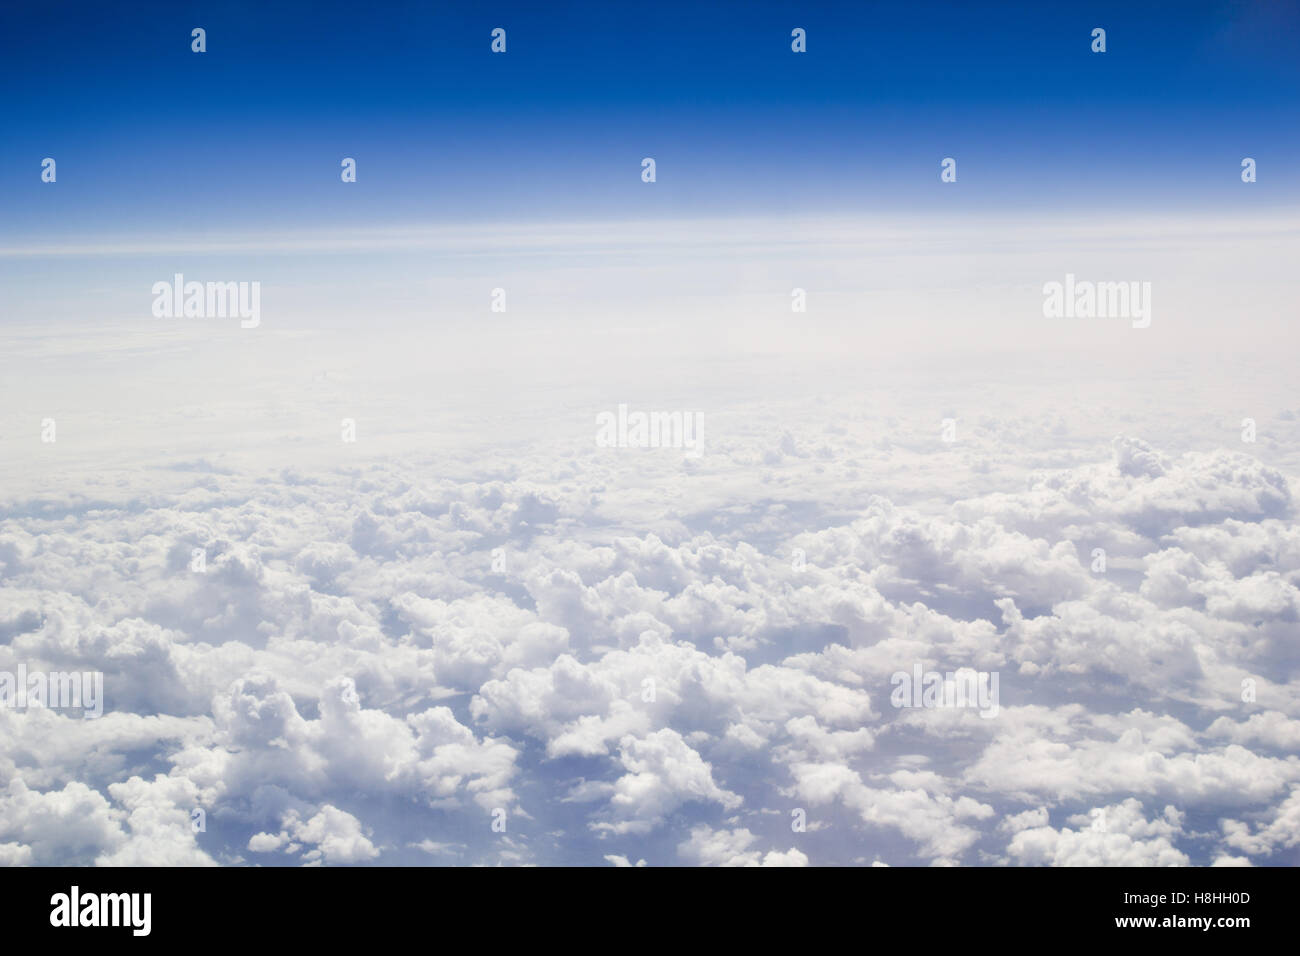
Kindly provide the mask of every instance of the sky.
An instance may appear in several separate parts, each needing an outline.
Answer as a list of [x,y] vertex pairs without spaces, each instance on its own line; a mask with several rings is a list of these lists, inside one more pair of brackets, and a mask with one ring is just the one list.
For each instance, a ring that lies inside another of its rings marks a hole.
[[[0,672],[100,672],[104,714],[0,704],[0,865],[1295,865],[1300,831],[1300,528],[1300,410],[1294,392],[1300,241],[1300,16],[1294,3],[533,5],[170,3],[111,8],[61,2],[0,12]],[[893,677],[917,669],[999,676],[997,713],[893,703]],[[259,318],[157,316],[155,283],[259,283]],[[1049,315],[1046,288],[1074,280],[1149,288],[1147,315]],[[627,410],[702,420],[702,446],[604,441],[597,423]]]
[[[5,235],[27,241],[88,235],[254,233],[290,223],[310,228],[508,221],[631,220],[705,215],[962,214],[999,209],[1068,216],[1104,209],[1258,211],[1296,204],[1300,19],[1292,3],[1069,4],[1007,3],[992,11],[964,3],[903,5],[779,4],[712,5],[506,4],[474,10],[396,3],[374,13],[349,4],[133,4],[127,11],[70,4],[5,9],[1,74],[7,94],[0,139]],[[1235,172],[1244,155],[1260,162],[1259,182],[1244,194]],[[39,161],[49,155],[60,163],[57,190],[39,181]],[[940,189],[938,161],[957,158],[959,183]],[[345,155],[358,160],[358,183],[343,189],[338,164]],[[659,177],[653,189],[640,188],[640,161],[655,156]],[[490,30],[507,29],[507,53],[490,53]],[[207,30],[207,53],[190,52],[190,29]],[[807,30],[808,53],[791,53],[790,31]],[[1091,53],[1091,30],[1107,29],[1107,52]]]
[[[934,287],[957,279],[946,242],[982,234],[980,253],[1013,249],[1025,232],[1108,227],[1110,242],[1150,247],[1147,233],[1195,228],[1222,241],[1232,257],[1241,231],[1290,239],[1300,207],[1298,14],[1291,3],[1000,5],[993,13],[965,3],[873,6],[746,4],[743,10],[663,4],[644,9],[597,4],[507,5],[481,11],[396,3],[379,14],[328,4],[137,4],[124,11],[74,4],[4,10],[0,75],[8,92],[0,127],[0,267],[6,290],[5,322],[152,321],[142,288],[178,272],[203,280],[214,274],[263,282],[270,322],[285,326],[348,325],[357,308],[370,307],[376,321],[468,326],[486,287],[536,288],[515,309],[572,313],[576,299],[618,315],[648,302],[643,283],[687,312],[691,291],[707,281],[699,254],[683,255],[682,232],[702,232],[714,257],[764,260],[802,286],[827,258],[791,241],[848,229],[909,250]],[[836,276],[834,292],[888,283],[895,266],[880,245],[844,251],[861,276]],[[576,295],[538,286],[530,272],[562,262]],[[751,276],[715,261],[715,286],[752,285]],[[940,182],[940,160],[957,160],[957,182]],[[507,29],[506,53],[491,53],[491,29]],[[792,53],[790,31],[807,30],[808,53]],[[207,30],[207,52],[192,53],[190,30]],[[1241,183],[1242,158],[1256,159],[1257,182]],[[341,182],[342,158],[357,160],[357,182]],[[1093,28],[1107,30],[1106,53],[1091,52]],[[643,158],[656,159],[656,182],[641,181]],[[41,181],[44,158],[57,161],[57,182]],[[627,272],[654,257],[640,282]],[[986,265],[995,285],[1008,268]],[[1128,257],[1139,274],[1158,268]]]
[[[947,281],[944,240],[982,232],[991,251],[1023,239],[1017,229],[1106,225],[1113,243],[1133,241],[1172,219],[1210,234],[1293,231],[1297,209],[1300,16],[1293,5],[1269,3],[1062,5],[1002,4],[993,12],[958,2],[904,7],[747,4],[743,10],[662,4],[645,9],[593,4],[453,9],[398,3],[378,14],[329,4],[139,4],[121,12],[74,4],[4,10],[0,75],[8,92],[0,127],[0,270],[8,294],[4,322],[120,319],[148,323],[141,287],[178,272],[232,274],[262,281],[274,322],[347,324],[363,302],[384,318],[464,326],[480,285],[528,287],[527,272],[558,250],[587,304],[603,298],[616,313],[647,300],[622,268],[643,243],[658,245],[648,283],[664,294],[704,282],[689,275],[700,259],[680,254],[682,231],[706,232],[715,254],[755,257],[754,243],[797,280],[817,267],[787,235],[825,236],[831,223],[883,237],[930,227],[928,237],[909,246],[940,282]],[[878,247],[861,251],[862,283],[879,287],[893,269]],[[573,308],[552,289],[519,301],[518,308]],[[1242,158],[1255,158],[1259,179],[1247,186],[1239,178]],[[940,160],[957,160],[957,182],[940,182]],[[792,53],[790,32],[807,30],[808,53]],[[490,32],[507,29],[506,53],[492,54]],[[190,30],[207,30],[207,52],[192,52]],[[344,157],[357,160],[357,182],[340,181]],[[721,285],[750,279],[715,263]],[[1092,30],[1106,29],[1106,53],[1092,53]],[[41,181],[44,158],[57,162],[57,182]],[[656,182],[640,180],[645,157],[656,159]],[[612,232],[626,256],[611,269]],[[574,230],[604,237],[574,248]]]

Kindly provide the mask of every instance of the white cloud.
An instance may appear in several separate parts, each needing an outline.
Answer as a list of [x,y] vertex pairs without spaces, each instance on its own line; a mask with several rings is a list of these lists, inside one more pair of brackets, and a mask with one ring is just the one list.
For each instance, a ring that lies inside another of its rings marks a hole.
[[[72,484],[7,489],[0,513],[0,667],[103,672],[105,716],[0,709],[0,863],[25,864],[387,863],[678,862],[706,865],[925,864],[1146,865],[1271,863],[1294,844],[1300,710],[1300,547],[1292,489],[1300,421],[1268,419],[1277,445],[1247,446],[1186,423],[1154,379],[1117,409],[1107,387],[988,392],[960,362],[934,390],[866,392],[858,374],[778,397],[763,383],[716,382],[673,399],[709,415],[709,451],[698,459],[594,448],[590,414],[627,390],[591,384],[538,405],[510,393],[502,405],[428,416],[354,369],[295,405],[284,392],[287,436],[285,459],[265,468],[227,447],[91,469]],[[968,668],[1000,674],[999,715],[892,707],[890,674],[916,666],[945,672]],[[389,433],[371,448],[339,451],[334,430],[353,394],[374,394]],[[72,418],[55,454],[99,455],[71,438],[93,420]],[[1165,807],[1218,821],[1218,833],[1191,833]],[[936,437],[946,409],[963,424],[953,448]],[[437,454],[410,452],[416,427]],[[806,811],[807,831],[788,830],[794,809]],[[204,549],[206,571],[190,571],[192,549]],[[1108,570],[1093,569],[1093,549],[1106,549]],[[1227,414],[1202,402],[1196,422]],[[211,415],[251,415],[236,401]],[[491,828],[495,810],[506,810],[507,832]],[[190,827],[195,807],[206,813],[206,831]]]

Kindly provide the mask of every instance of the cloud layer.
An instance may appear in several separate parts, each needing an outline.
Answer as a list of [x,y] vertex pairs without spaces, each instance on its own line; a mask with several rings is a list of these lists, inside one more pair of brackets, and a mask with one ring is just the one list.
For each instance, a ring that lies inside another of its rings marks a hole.
[[[147,488],[139,471],[89,495],[57,490],[5,500],[0,528],[0,670],[103,671],[106,714],[0,709],[0,861],[12,864],[250,864],[932,865],[1245,865],[1295,862],[1300,801],[1300,656],[1296,643],[1300,561],[1293,478],[1245,445],[1176,451],[1131,433],[1100,441],[1067,427],[1027,441],[1025,419],[991,417],[970,425],[956,446],[895,428],[892,439],[867,440],[813,417],[756,407],[711,422],[707,454],[540,443],[505,467],[405,456],[306,471],[224,468],[200,461]],[[916,669],[950,675],[965,669],[999,675],[1000,707],[992,718],[967,708],[893,706],[891,675]],[[876,468],[875,493],[855,481]]]

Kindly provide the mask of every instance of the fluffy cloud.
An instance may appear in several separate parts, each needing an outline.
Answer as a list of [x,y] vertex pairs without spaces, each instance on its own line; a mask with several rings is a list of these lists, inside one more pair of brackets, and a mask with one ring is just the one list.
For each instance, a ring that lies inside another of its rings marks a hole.
[[[212,465],[169,471],[166,487],[139,488],[133,471],[84,493],[11,498],[0,513],[0,669],[102,672],[106,714],[95,720],[52,708],[0,709],[0,864],[155,864],[582,863],[759,866],[824,864],[1229,865],[1275,862],[1295,847],[1300,731],[1300,655],[1293,638],[1300,602],[1300,550],[1289,469],[1243,453],[1083,435],[1084,422],[989,415],[969,425],[969,447],[948,448],[896,423],[889,439],[826,423],[825,408],[767,417],[755,405],[710,423],[710,452],[697,460],[542,442],[432,463],[407,457],[269,474]],[[987,719],[971,709],[895,707],[890,676],[917,668],[949,674],[966,668],[999,675],[1000,707]],[[1219,822],[1210,834],[1183,828],[1190,813]]]
[[1115,806],[1099,808],[1091,826],[1078,829],[1037,826],[1021,830],[1012,838],[1007,850],[1012,862],[1023,865],[1077,866],[1122,866],[1135,867],[1188,865],[1190,859],[1172,844],[1171,837],[1181,833],[1179,814],[1171,807],[1167,807],[1163,817],[1150,821],[1144,820],[1139,802],[1131,799]]
[[692,828],[689,838],[679,845],[678,853],[682,861],[694,865],[714,866],[775,867],[799,867],[809,865],[808,857],[795,847],[785,852],[770,850],[765,853],[751,847],[758,838],[745,828],[715,831],[706,826]]

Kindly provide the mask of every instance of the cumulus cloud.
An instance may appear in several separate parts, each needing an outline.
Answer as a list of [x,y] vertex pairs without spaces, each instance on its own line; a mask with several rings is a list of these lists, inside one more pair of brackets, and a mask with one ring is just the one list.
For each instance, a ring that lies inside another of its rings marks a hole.
[[1073,818],[1082,828],[1035,826],[1017,832],[1006,849],[1011,860],[1022,865],[1080,866],[1183,866],[1189,863],[1189,857],[1173,845],[1171,837],[1182,832],[1180,814],[1172,807],[1166,807],[1163,817],[1147,821],[1143,816],[1141,804],[1135,798],[1113,806],[1098,808],[1091,826],[1082,826],[1084,821]]
[[715,866],[776,867],[799,867],[809,865],[808,857],[795,847],[784,852],[773,850],[765,852],[751,848],[758,838],[746,828],[712,831],[707,825],[692,828],[689,838],[678,846],[678,855],[683,861],[695,865]]
[[[753,402],[711,419],[708,454],[630,454],[554,438],[432,460],[402,454],[322,468],[263,471],[214,463],[169,471],[151,487],[132,470],[85,491],[10,496],[0,512],[0,670],[102,672],[106,712],[98,720],[50,707],[0,708],[0,863],[125,865],[457,863],[766,866],[835,864],[1246,865],[1275,862],[1296,845],[1300,731],[1300,536],[1293,515],[1293,461],[1090,430],[1085,415],[992,415],[969,423],[967,447],[951,448],[894,418],[890,429],[859,405],[771,410]],[[914,671],[997,673],[1000,703],[991,719],[969,709],[896,706],[890,675]]]

